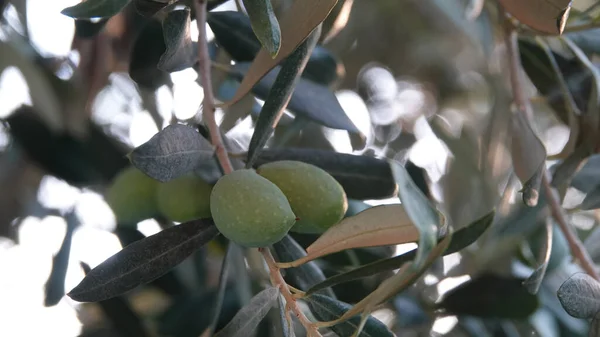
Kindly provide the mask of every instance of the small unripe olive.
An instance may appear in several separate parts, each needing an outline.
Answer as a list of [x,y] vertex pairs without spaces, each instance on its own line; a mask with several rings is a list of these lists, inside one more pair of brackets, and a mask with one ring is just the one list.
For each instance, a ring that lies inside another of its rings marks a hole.
[[220,178],[213,188],[210,199],[210,206],[213,219],[218,230],[227,238],[245,247],[265,247],[281,240],[295,223],[296,217],[286,197],[278,187],[252,170],[244,169],[235,171]]
[[299,219],[291,230],[300,233],[320,234],[341,220],[346,212],[348,207],[347,197],[343,188],[331,175],[322,169],[313,165],[297,161],[278,161],[262,165],[257,169],[257,173],[266,178],[278,186],[286,196],[294,212]]
[[132,166],[125,169],[118,174],[106,191],[105,200],[112,209],[119,224],[136,224],[141,221],[155,216],[159,213],[156,201],[156,191],[160,182],[145,174],[136,168]]
[[157,202],[159,211],[169,220],[179,222],[184,222],[202,218],[206,218],[210,217],[210,197],[212,186],[200,178],[192,175],[189,175],[177,178],[159,185],[157,192]]

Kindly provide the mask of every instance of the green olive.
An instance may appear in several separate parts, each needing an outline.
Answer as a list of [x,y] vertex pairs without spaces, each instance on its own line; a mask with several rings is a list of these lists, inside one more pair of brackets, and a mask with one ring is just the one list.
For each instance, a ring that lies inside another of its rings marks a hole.
[[341,220],[346,212],[348,207],[347,197],[343,188],[331,175],[322,169],[313,165],[297,161],[285,161],[270,162],[257,168],[257,173],[272,182],[280,188],[286,196],[294,212],[299,219],[291,230],[301,233],[321,234]]
[[148,176],[136,168],[132,166],[125,169],[118,174],[106,191],[105,200],[112,209],[119,224],[127,224],[134,225],[141,221],[155,216],[159,213],[156,201],[156,192],[160,182]]
[[157,200],[158,208],[161,214],[171,221],[184,222],[202,218],[206,218],[210,217],[210,197],[212,186],[200,178],[192,175],[187,175],[167,182],[159,185],[157,192]]
[[295,223],[296,217],[286,197],[278,187],[252,170],[237,170],[220,178],[213,188],[210,198],[210,206],[213,219],[218,230],[227,238],[245,247],[265,247],[281,240]]

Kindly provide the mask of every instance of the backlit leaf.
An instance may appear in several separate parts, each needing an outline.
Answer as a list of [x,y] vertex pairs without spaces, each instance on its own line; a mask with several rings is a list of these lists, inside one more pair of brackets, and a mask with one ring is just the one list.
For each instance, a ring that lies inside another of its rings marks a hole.
[[290,263],[291,266],[297,266],[320,257],[326,255],[348,249],[364,247],[371,247],[416,242],[419,238],[419,233],[402,205],[395,204],[393,205],[383,205],[370,208],[354,216],[346,218],[326,231],[311,245],[307,249],[307,256],[303,258]]
[[123,249],[97,266],[73,289],[67,295],[74,300],[81,302],[95,302],[105,300],[123,294],[141,285],[149,282],[163,275],[189,256],[196,250],[219,234],[211,220],[196,220],[171,227],[151,236],[133,243]]
[[262,108],[254,131],[250,143],[247,158],[246,167],[250,168],[256,160],[258,155],[266,144],[274,130],[290,100],[310,55],[316,44],[320,35],[320,27],[318,27],[307,40],[302,43],[283,63],[280,71],[276,77]]
[[212,145],[193,128],[188,126],[178,124],[174,124],[167,127],[155,135],[147,142],[137,148],[130,154],[130,158],[133,165],[151,177],[162,182],[171,180],[193,171],[214,160],[213,156],[214,152]]
[[285,58],[292,53],[329,14],[338,0],[307,0],[303,1],[294,1],[283,15],[280,21],[281,35],[281,47],[277,56],[274,59],[265,48],[262,48],[253,61],[234,97],[225,105],[230,105],[238,101],[244,96],[249,93],[254,85]]
[[418,249],[414,264],[416,268],[420,268],[435,245],[438,233],[444,219],[434,206],[430,203],[428,199],[416,185],[404,167],[393,161],[390,164],[398,187],[400,200],[405,211],[412,223],[418,231],[419,235]]
[[270,287],[265,289],[252,298],[249,304],[242,308],[226,326],[215,335],[215,337],[244,337],[252,334],[269,311],[277,302],[279,294],[279,288],[275,287]]
[[131,0],[86,0],[75,5],[64,9],[60,13],[76,19],[81,19],[102,18],[111,17],[117,14],[128,5]]
[[[413,260],[416,255],[417,249],[413,249],[401,255],[384,259],[364,265],[355,269],[333,276],[309,289],[306,293],[311,294],[322,289],[361,278],[371,276],[383,272],[398,269],[407,262]],[[448,248],[444,253],[445,256],[459,251],[467,247],[477,240],[489,227],[493,221],[495,212],[491,212],[477,221],[469,225],[462,228],[454,233],[452,240]]]
[[274,58],[276,57],[281,46],[281,32],[277,18],[274,11],[270,0],[243,0],[244,6],[250,19],[253,30],[261,44],[269,53]]
[[504,9],[524,24],[532,28],[541,32],[555,35],[562,34],[569,12],[573,0],[499,0]]
[[568,314],[576,318],[589,319],[593,318],[600,310],[600,283],[590,276],[584,273],[576,273],[563,283],[558,290],[557,293],[558,298],[562,306]]

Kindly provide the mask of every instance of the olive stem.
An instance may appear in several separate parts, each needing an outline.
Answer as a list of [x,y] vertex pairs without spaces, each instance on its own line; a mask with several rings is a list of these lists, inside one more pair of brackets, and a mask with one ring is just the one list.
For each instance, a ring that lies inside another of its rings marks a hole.
[[262,254],[269,268],[271,279],[275,282],[275,286],[279,287],[282,294],[286,301],[286,307],[293,312],[307,331],[309,336],[322,337],[322,335],[318,332],[317,328],[304,314],[298,306],[294,295],[290,291],[289,287],[283,278],[269,249],[267,248],[259,248],[259,250]]
[[202,106],[202,117],[209,130],[212,145],[214,146],[218,161],[222,168],[224,173],[228,174],[232,172],[233,168],[224,145],[221,133],[215,119],[215,100],[212,86],[211,71],[211,66],[212,62],[210,58],[206,33],[207,17],[207,0],[194,0],[196,18],[198,29],[198,56],[199,62],[198,71],[204,94]]
[[[584,247],[581,241],[570,225],[565,214],[560,198],[551,183],[551,175],[544,166],[542,174],[542,181],[541,183],[547,198],[551,213],[568,242],[571,253],[578,261],[579,265],[593,278],[600,281],[600,277],[593,261]],[[523,70],[521,65],[517,40],[517,34],[514,28],[506,20],[504,12],[500,10],[501,18],[505,20],[505,41],[507,49],[509,66],[509,72],[514,101],[521,113],[525,114],[527,120],[531,121],[532,115],[528,100],[525,93],[522,75]]]

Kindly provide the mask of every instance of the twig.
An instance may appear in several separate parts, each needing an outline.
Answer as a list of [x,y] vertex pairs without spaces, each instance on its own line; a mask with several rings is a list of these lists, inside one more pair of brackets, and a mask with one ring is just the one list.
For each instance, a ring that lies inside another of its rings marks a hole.
[[308,319],[297,305],[295,296],[291,293],[289,287],[283,278],[269,249],[267,248],[259,248],[259,250],[262,254],[269,268],[272,281],[274,285],[280,287],[281,294],[282,294],[286,301],[286,307],[294,313],[301,323],[307,330],[308,336],[318,337],[322,337],[318,331],[316,326]]
[[206,34],[207,0],[194,0],[196,19],[199,33],[198,40],[198,45],[199,73],[200,78],[204,92],[202,115],[205,122],[209,130],[211,142],[215,148],[217,158],[225,174],[231,173],[233,169],[222,139],[220,131],[215,119],[215,110],[214,95],[211,83],[211,60],[209,54]]
[[[561,204],[559,196],[551,185],[551,181],[550,174],[545,166],[542,176],[542,186],[547,197],[552,216],[553,216],[567,240],[572,254],[578,261],[582,268],[591,276],[600,281],[600,277],[592,260],[577,235],[573,231],[566,218],[565,212]],[[522,70],[516,38],[516,33],[513,27],[506,23],[505,28],[505,36],[508,55],[510,78],[514,101],[520,111],[526,114],[528,122],[531,120],[531,112],[528,100],[526,98],[522,80]],[[506,20],[503,11],[501,19]]]

